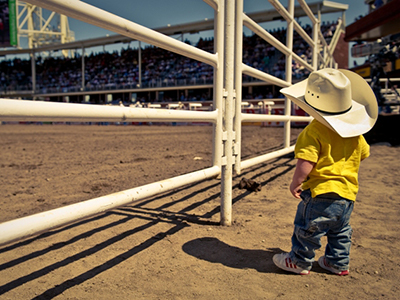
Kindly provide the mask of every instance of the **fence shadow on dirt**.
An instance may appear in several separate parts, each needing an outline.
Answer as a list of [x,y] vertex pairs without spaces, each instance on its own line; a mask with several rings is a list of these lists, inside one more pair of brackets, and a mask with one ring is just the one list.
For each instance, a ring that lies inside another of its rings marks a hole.
[[[23,275],[5,284],[0,287],[0,295],[4,294],[29,282],[33,281],[50,273],[106,249],[127,238],[146,231],[160,223],[168,224],[169,229],[147,236],[141,243],[94,267],[88,269],[80,275],[65,281],[37,296],[33,299],[47,299],[61,294],[66,290],[90,279],[132,257],[168,237],[177,233],[183,229],[194,224],[202,226],[219,226],[219,222],[213,221],[212,217],[220,212],[220,206],[213,203],[218,203],[220,195],[220,181],[215,181],[206,180],[144,200],[132,205],[113,210],[97,216],[24,240],[0,249],[0,256],[16,256],[9,253],[15,253],[24,248],[32,248],[32,253],[12,258],[0,265],[0,273],[34,259],[41,258],[45,260],[50,253],[64,249],[69,252],[68,247],[85,240],[100,232],[104,234],[104,239],[99,243],[34,271],[29,270]],[[256,175],[250,175],[254,173],[261,175],[272,174],[261,183],[264,187],[293,169],[294,165],[289,163],[293,160],[293,155],[287,155],[264,164],[250,168],[235,179],[245,175],[257,179]],[[242,249],[241,251],[243,257],[250,255],[248,259],[238,262],[226,260],[220,262],[226,265],[241,268],[254,268],[261,272],[268,272],[269,266],[258,266],[251,257],[264,257],[269,261],[272,256],[278,249],[268,251],[254,252]],[[184,245],[183,251],[196,256],[193,252],[194,246],[212,243],[222,251],[238,251],[217,240],[204,240],[200,238]],[[69,239],[64,239],[59,236],[66,232],[76,230],[79,228],[82,232]],[[233,205],[246,197],[252,191],[242,190],[233,200]],[[130,228],[115,235],[111,231],[122,224]],[[49,237],[56,241],[49,246],[39,249]],[[205,253],[203,259],[212,260],[213,256],[209,253]],[[199,209],[205,206],[210,207],[214,207],[202,213]],[[202,201],[194,201],[199,194],[204,196]],[[95,222],[103,222],[101,226],[96,225]],[[131,227],[136,222],[140,224]],[[237,183],[233,188],[238,189]],[[168,201],[171,197],[176,200]],[[180,209],[175,209],[176,205]]]

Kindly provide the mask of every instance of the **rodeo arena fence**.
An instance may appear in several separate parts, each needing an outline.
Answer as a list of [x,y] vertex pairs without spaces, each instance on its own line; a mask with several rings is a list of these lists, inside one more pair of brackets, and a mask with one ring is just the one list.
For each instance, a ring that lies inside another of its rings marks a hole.
[[[310,71],[326,67],[337,67],[328,44],[326,43],[320,30],[320,15],[316,18],[305,0],[297,0],[313,25],[312,39],[294,19],[294,0],[288,0],[288,10],[278,0],[268,0],[287,22],[287,30],[286,45],[280,42],[243,12],[243,0],[203,0],[214,9],[214,53],[207,52],[78,0],[25,0],[27,2],[41,7],[85,22],[208,64],[214,68],[213,101],[212,111],[139,108],[86,104],[54,103],[38,101],[0,99],[0,121],[111,122],[205,122],[213,124],[213,149],[212,167],[186,174],[59,208],[6,222],[0,224],[0,245],[17,241],[86,218],[171,190],[208,179],[221,178],[221,202],[220,225],[232,225],[232,186],[233,172],[238,175],[244,169],[293,152],[295,147],[290,145],[290,122],[310,122],[312,117],[291,115],[291,102],[285,98],[284,115],[242,113],[242,74],[247,75],[280,87],[291,86],[293,60]],[[282,122],[284,127],[284,140],[282,149],[256,157],[241,161],[241,127],[243,122]],[[244,64],[242,60],[243,38],[243,25],[280,51],[286,56],[286,81]],[[293,29],[313,48],[311,65],[293,52]],[[340,18],[335,35],[339,35],[343,28]]]

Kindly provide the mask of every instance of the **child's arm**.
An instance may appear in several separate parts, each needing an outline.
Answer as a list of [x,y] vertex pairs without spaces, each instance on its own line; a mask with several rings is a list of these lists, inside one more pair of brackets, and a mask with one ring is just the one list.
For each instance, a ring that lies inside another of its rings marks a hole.
[[298,159],[294,175],[292,181],[290,185],[290,191],[295,198],[300,198],[300,195],[302,191],[301,186],[315,165],[315,163],[306,160],[300,159]]

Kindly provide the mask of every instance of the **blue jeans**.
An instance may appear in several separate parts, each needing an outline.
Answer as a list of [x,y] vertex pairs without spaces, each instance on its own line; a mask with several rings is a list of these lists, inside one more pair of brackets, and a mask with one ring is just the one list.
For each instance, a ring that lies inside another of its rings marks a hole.
[[301,193],[302,200],[298,206],[294,222],[294,232],[292,238],[292,249],[290,253],[290,257],[295,264],[301,268],[310,270],[314,260],[315,250],[321,248],[321,237],[327,235],[327,244],[325,252],[325,259],[329,266],[341,271],[349,269],[349,258],[351,243],[352,228],[349,223],[354,204],[354,202],[341,197],[336,194],[325,194],[312,198],[310,190],[306,190]]

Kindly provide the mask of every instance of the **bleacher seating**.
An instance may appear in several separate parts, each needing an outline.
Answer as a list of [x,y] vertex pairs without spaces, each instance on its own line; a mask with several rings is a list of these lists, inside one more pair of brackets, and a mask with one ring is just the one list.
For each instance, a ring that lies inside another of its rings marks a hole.
[[[153,46],[149,46],[141,50],[142,56],[142,87],[188,86],[190,85],[213,84],[213,68],[205,64]],[[85,90],[106,90],[135,88],[139,85],[138,49],[127,48],[117,52],[92,53],[85,58]],[[55,92],[80,91],[82,87],[82,66],[80,54],[76,53],[74,58],[54,57],[36,57],[36,91],[43,93]],[[243,62],[248,65],[280,78],[285,78],[285,56],[255,34],[251,36],[244,36]],[[15,58],[11,60],[3,59],[0,63],[0,91],[32,90],[31,67],[31,60]],[[310,62],[312,49],[301,39],[299,35],[295,33],[294,44],[294,52]],[[294,79],[303,79],[310,73],[305,69],[301,67],[296,63],[292,64]],[[213,39],[200,39],[195,46],[211,53],[214,47]],[[332,36],[336,24],[322,24],[321,30],[326,37]],[[286,29],[276,29],[269,32],[284,43],[286,38]],[[312,31],[311,26],[304,26],[305,31],[310,35]],[[244,75],[243,81],[249,81],[254,79]]]

